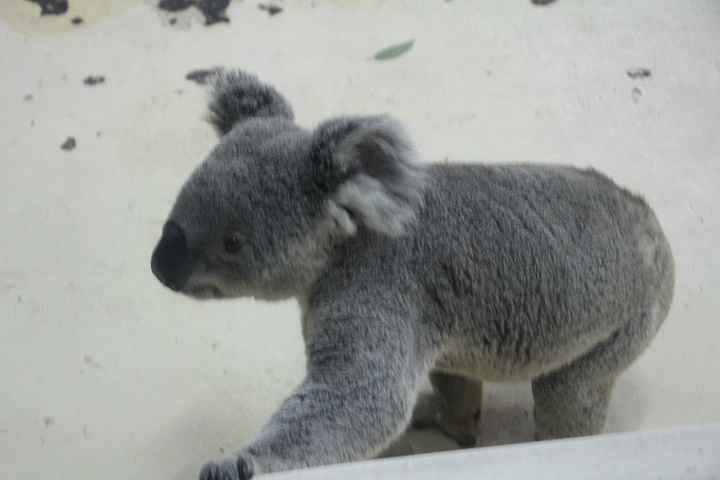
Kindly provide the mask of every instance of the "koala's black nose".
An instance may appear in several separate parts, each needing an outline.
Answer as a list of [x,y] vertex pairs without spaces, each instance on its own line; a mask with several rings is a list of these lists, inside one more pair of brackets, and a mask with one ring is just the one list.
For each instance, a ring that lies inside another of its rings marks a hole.
[[187,279],[188,273],[187,263],[188,261],[188,250],[184,234],[178,225],[172,222],[169,222],[165,224],[161,238],[152,255],[151,264],[152,271],[159,280],[169,288],[175,291],[180,291],[183,287]]

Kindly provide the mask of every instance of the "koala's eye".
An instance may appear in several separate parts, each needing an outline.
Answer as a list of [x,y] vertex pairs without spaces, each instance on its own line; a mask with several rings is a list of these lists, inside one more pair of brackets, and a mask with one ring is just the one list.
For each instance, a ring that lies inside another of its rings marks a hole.
[[240,236],[235,234],[230,234],[225,238],[223,243],[223,247],[226,253],[231,254],[236,254],[241,250],[242,246],[242,242]]

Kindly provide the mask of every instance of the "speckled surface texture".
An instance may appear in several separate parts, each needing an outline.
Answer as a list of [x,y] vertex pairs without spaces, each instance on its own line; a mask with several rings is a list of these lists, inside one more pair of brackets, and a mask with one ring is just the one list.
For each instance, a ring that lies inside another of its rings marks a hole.
[[[423,161],[556,162],[597,168],[646,198],[654,208],[674,249],[677,277],[674,305],[665,325],[641,359],[621,377],[614,392],[606,433],[720,422],[720,321],[720,221],[717,214],[720,186],[720,4],[713,0],[639,2],[562,0],[551,2],[464,1],[233,1],[215,13],[229,19],[209,24],[199,1],[173,11],[158,8],[158,0],[69,0],[66,13],[41,15],[41,2],[8,2],[0,12],[0,324],[0,479],[192,479],[206,460],[223,456],[254,435],[303,374],[304,362],[297,306],[292,302],[269,304],[246,300],[200,304],[164,289],[150,272],[149,257],[180,184],[215,143],[213,131],[205,121],[206,88],[185,75],[218,67],[243,67],[278,87],[294,106],[299,124],[310,127],[333,114],[392,113],[409,126]],[[479,446],[531,441],[533,433],[529,384],[487,386]],[[437,433],[413,431],[392,448],[392,455],[456,448]],[[378,61],[373,56],[382,49],[414,39],[413,47],[393,59]]]

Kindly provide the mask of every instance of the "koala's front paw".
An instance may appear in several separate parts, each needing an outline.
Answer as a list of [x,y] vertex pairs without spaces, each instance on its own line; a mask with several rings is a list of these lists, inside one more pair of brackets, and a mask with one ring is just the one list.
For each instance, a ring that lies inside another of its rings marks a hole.
[[208,462],[202,469],[199,476],[199,480],[248,480],[252,478],[253,474],[253,465],[252,460],[241,455],[236,458],[225,459],[219,462]]

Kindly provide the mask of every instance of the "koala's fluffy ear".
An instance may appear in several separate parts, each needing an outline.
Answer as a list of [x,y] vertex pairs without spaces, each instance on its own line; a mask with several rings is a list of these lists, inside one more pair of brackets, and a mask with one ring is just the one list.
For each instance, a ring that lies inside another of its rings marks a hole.
[[212,91],[209,106],[210,113],[208,119],[220,136],[226,135],[237,123],[253,117],[282,117],[293,120],[294,115],[291,107],[279,92],[272,87],[259,81],[254,75],[250,75],[240,71],[227,72],[222,70],[212,81]]
[[425,173],[423,167],[418,163],[415,151],[402,125],[392,118],[385,116],[372,117],[342,118],[328,121],[320,125],[314,133],[313,144],[313,158],[318,168],[321,188],[327,192],[333,204],[332,211],[340,225],[351,226],[351,231],[359,224],[390,235],[400,235],[407,223],[413,219],[422,201]]

